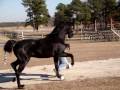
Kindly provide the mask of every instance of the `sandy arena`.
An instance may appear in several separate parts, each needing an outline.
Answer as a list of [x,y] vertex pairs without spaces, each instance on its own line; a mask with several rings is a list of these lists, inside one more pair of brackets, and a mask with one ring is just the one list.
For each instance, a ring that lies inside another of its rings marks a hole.
[[[70,52],[68,49],[67,52],[73,53],[75,58],[75,65],[70,69],[63,70],[61,73],[64,75],[65,79],[66,80],[61,81],[56,78],[53,70],[54,66],[53,67],[53,62],[52,58],[46,59],[40,59],[32,58],[31,60],[23,72],[21,79],[22,83],[26,85],[24,90],[120,90],[120,42],[108,42],[88,43],[82,43],[78,41],[71,41],[70,43],[69,41],[71,47]],[[1,89],[5,89],[16,90],[16,82],[12,82],[12,78],[14,77],[14,73],[10,66],[10,64],[15,58],[13,54],[7,56],[11,58],[8,58],[8,60],[7,65],[4,65],[2,59],[1,57],[0,67],[0,87]],[[1,48],[1,56],[2,58],[3,53]]]

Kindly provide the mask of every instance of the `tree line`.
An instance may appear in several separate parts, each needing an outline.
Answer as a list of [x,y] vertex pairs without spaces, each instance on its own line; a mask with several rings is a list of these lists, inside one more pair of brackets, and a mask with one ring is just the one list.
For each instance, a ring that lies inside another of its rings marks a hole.
[[77,16],[76,19],[76,23],[78,24],[83,23],[85,25],[89,25],[87,24],[93,23],[94,25],[94,30],[97,30],[96,23],[99,23],[101,27],[104,27],[101,29],[107,29],[108,24],[114,20],[116,21],[120,21],[120,0],[119,1],[113,0],[88,0],[85,2],[83,2],[79,0],[72,0],[72,2],[70,4],[66,5],[61,3],[56,7],[57,11],[55,14],[55,24],[57,24],[59,22],[64,21],[70,18],[74,14],[78,15]]
[[[72,0],[72,2],[71,3],[66,5],[67,4],[60,3],[57,5],[55,14],[54,19],[54,25],[59,24],[59,22],[61,22],[66,21],[71,19],[69,18],[74,18],[76,24],[81,24],[87,25],[91,23],[95,24],[94,25],[94,29],[96,30],[96,23],[100,23],[100,25],[104,28],[102,29],[107,29],[108,24],[112,21],[114,20],[119,22],[120,20],[120,0],[88,0],[85,2],[83,2],[79,0]],[[34,29],[38,30],[39,25],[43,24],[47,24],[50,19],[50,16],[46,7],[45,0],[21,0],[24,2],[22,3],[26,8],[26,10],[28,18],[26,20],[26,26],[29,25],[30,25],[34,27]]]

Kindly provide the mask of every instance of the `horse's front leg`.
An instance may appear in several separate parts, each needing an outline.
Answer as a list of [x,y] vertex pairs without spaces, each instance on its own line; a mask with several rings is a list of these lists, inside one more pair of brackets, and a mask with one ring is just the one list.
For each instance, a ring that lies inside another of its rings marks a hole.
[[65,47],[69,49],[70,51],[70,45],[69,44],[65,44]]
[[56,74],[56,76],[61,80],[65,79],[64,78],[64,76],[60,75],[58,68],[59,68],[58,63],[58,57],[54,57],[54,63],[56,72],[55,70]]
[[74,57],[71,53],[63,52],[65,53],[61,54],[61,57],[70,57],[71,59],[71,65],[74,65]]

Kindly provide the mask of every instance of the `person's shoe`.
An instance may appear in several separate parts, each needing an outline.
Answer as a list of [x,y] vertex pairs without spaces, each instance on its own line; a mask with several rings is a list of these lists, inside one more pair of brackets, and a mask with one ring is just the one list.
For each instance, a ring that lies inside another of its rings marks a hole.
[[66,67],[66,69],[70,69],[72,67],[71,64],[68,64]]

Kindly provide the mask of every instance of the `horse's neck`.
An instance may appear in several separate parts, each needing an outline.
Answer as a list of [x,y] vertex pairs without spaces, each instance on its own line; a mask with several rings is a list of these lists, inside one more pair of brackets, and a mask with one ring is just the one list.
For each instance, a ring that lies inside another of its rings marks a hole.
[[65,41],[65,37],[66,35],[64,31],[62,29],[61,31],[58,35],[58,38],[61,40]]
[[48,39],[52,39],[53,41],[56,40],[61,41],[65,41],[65,34],[66,36],[64,29],[65,28],[61,29],[57,28],[57,31],[56,29],[56,27],[47,37]]

